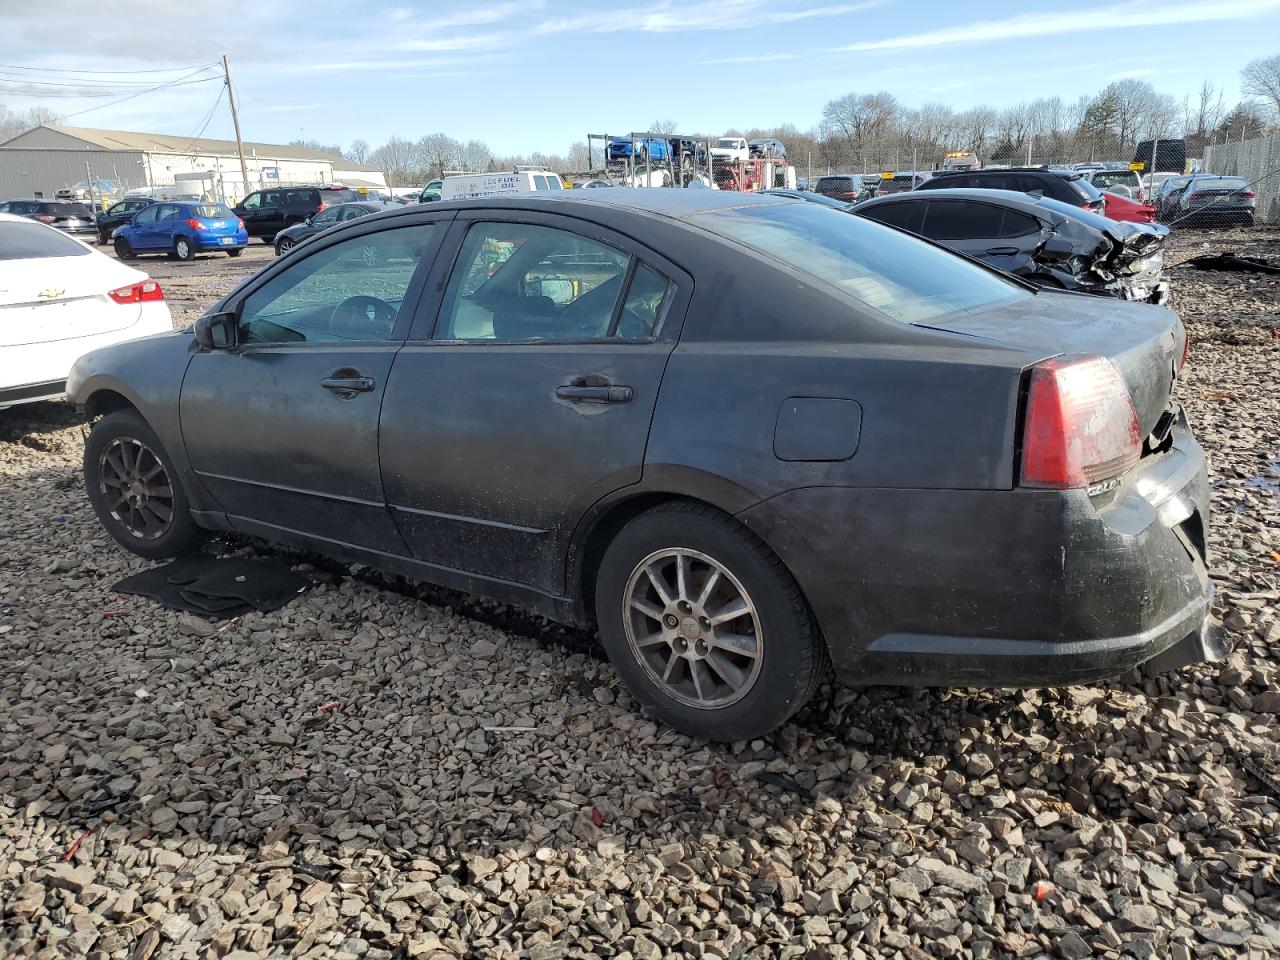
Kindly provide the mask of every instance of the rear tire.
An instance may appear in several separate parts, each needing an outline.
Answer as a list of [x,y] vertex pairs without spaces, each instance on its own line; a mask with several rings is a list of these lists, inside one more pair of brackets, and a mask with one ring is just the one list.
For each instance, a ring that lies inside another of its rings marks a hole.
[[726,742],[766,735],[787,721],[809,700],[829,669],[828,654],[806,601],[792,575],[764,543],[726,514],[702,504],[673,503],[650,510],[628,523],[605,551],[596,583],[596,611],[602,640],[612,663],[633,695],[666,723],[691,736]]
[[195,249],[190,240],[185,237],[179,236],[174,239],[173,255],[177,259],[186,262],[192,261],[195,257]]
[[95,424],[86,441],[83,466],[87,496],[99,520],[111,537],[131,552],[148,559],[166,558],[190,551],[203,540],[204,534],[191,517],[189,502],[173,464],[152,429],[136,411],[127,408],[108,414]]
[[234,248],[236,249],[227,250],[227,255],[232,258],[238,257],[244,252],[244,248]]
[[136,255],[128,241],[123,238],[116,238],[114,242],[114,250],[119,260],[130,260],[134,259]]

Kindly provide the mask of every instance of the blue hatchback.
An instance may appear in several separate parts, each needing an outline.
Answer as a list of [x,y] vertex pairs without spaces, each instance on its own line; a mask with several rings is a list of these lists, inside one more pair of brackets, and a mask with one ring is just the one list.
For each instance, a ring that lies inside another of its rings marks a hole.
[[220,203],[205,201],[163,201],[146,207],[137,213],[130,222],[116,228],[112,235],[115,252],[120,259],[130,259],[140,253],[163,252],[174,258],[189,261],[199,252],[224,251],[231,257],[239,256],[248,243],[248,235],[244,224],[231,209]]

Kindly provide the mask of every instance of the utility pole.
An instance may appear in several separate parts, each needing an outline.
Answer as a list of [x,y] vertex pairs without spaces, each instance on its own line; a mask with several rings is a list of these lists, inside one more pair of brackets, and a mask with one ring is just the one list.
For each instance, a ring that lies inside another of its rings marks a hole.
[[250,188],[247,166],[244,153],[236,100],[230,74],[228,57],[224,54],[222,58],[224,69],[225,81],[235,133],[238,154],[242,177],[242,197],[248,193]]

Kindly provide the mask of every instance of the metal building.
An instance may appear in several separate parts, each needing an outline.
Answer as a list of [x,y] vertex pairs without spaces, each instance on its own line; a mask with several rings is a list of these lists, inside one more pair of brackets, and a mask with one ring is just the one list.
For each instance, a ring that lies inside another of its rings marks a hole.
[[350,187],[386,190],[385,176],[378,168],[303,147],[244,142],[249,183],[244,183],[234,141],[42,124],[0,145],[0,200],[41,196],[53,197],[58,190],[89,179],[114,181],[117,196],[135,188],[163,188],[196,181],[211,198],[234,202],[253,190],[266,186],[342,183]]

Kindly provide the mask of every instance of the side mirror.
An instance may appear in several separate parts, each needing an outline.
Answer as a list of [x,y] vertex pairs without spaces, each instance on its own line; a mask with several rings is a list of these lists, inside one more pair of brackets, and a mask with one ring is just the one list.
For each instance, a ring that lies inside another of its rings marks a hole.
[[231,312],[207,314],[197,319],[193,325],[193,333],[197,343],[203,350],[225,350],[234,348],[237,344],[237,336],[238,324],[235,314]]

